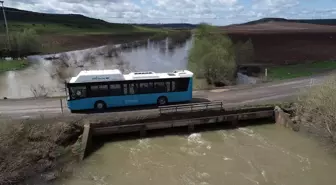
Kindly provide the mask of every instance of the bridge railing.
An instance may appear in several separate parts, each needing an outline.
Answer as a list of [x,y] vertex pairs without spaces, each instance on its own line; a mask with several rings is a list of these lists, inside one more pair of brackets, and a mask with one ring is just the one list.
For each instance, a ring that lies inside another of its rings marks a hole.
[[198,111],[215,110],[223,110],[223,102],[219,101],[216,101],[212,102],[195,103],[185,104],[174,105],[164,106],[160,106],[158,107],[160,114],[174,113],[185,112],[194,112]]

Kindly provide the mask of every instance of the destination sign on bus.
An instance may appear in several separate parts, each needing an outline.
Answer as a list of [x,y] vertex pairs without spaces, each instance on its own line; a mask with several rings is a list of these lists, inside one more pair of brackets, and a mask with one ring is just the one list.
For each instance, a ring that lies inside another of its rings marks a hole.
[[95,76],[97,77],[93,77],[92,80],[109,80],[109,77],[101,77]]

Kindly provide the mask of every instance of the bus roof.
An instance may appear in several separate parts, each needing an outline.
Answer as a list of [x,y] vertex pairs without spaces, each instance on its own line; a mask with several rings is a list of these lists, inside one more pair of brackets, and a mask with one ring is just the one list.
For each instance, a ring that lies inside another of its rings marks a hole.
[[172,72],[164,73],[156,73],[151,71],[133,72],[132,72],[128,74],[122,74],[121,70],[115,69],[111,69],[113,70],[86,70],[82,71],[76,76],[71,78],[69,82],[70,83],[87,83],[94,82],[115,81],[135,80],[154,79],[160,79],[175,78],[188,77],[192,77],[193,75],[194,74],[190,71],[186,70],[176,70]]

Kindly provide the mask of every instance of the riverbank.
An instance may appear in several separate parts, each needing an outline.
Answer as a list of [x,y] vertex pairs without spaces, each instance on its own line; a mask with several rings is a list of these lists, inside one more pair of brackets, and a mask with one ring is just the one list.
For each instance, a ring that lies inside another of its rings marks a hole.
[[95,34],[91,33],[79,35],[41,35],[42,45],[42,50],[41,54],[50,54],[85,49],[97,47],[105,45],[129,43],[136,41],[141,41],[149,39],[155,40],[159,39],[163,39],[166,37],[177,37],[184,36],[190,31],[160,30],[154,30],[156,31],[142,32],[134,32],[113,34],[109,33],[103,33]]
[[[325,151],[332,155],[336,155],[336,138],[334,134],[334,122],[325,123],[321,123],[314,121],[313,114],[304,113],[303,116],[298,107],[298,102],[300,101],[295,101],[288,105],[286,108],[282,107],[281,108],[277,107],[275,112],[276,116],[276,124],[280,125],[297,133],[305,137],[312,138],[318,142],[320,146],[322,146]],[[327,125],[331,126],[330,129],[326,129]],[[326,111],[324,114],[328,114]]]
[[[49,181],[54,179],[64,171],[66,166],[70,163],[76,160],[76,156],[80,153],[79,149],[78,138],[81,134],[83,129],[75,120],[68,120],[68,122],[63,122],[57,119],[47,120],[49,119],[40,119],[38,120],[23,120],[17,121],[9,120],[1,122],[2,128],[0,131],[0,168],[1,172],[0,177],[0,184],[18,184],[27,181],[34,181],[27,184],[38,184],[44,181]],[[37,177],[32,180],[31,177]]]
[[12,60],[8,60],[0,59],[0,73],[3,72],[9,71],[20,70],[25,68],[29,66],[29,62],[26,60],[20,60],[16,59]]
[[[67,114],[65,111],[62,117],[59,101],[59,100],[51,101],[42,100],[29,100],[25,103],[20,100],[9,101],[3,99],[0,105],[0,109],[4,118],[8,114],[12,114],[16,118],[20,118],[20,115],[15,114],[15,111],[24,114],[24,118],[31,116],[33,112],[39,115],[35,119],[31,118],[30,123],[24,128],[26,122],[20,120],[4,119],[1,123],[9,122],[5,125],[12,126],[1,131],[10,133],[1,133],[0,138],[5,141],[3,147],[14,146],[9,150],[13,150],[25,157],[29,157],[29,160],[18,160],[9,156],[4,159],[17,160],[16,164],[20,162],[25,162],[21,166],[27,167],[26,162],[31,160],[30,164],[36,164],[36,155],[32,154],[31,150],[40,154],[40,156],[53,156],[52,151],[57,151],[58,157],[45,161],[48,165],[51,161],[54,166],[48,171],[43,172],[41,176],[35,176],[40,180],[39,183],[43,180],[52,179],[63,175],[62,170],[69,175],[73,164],[75,164],[78,156],[76,152],[79,141],[74,139],[66,145],[54,144],[55,140],[61,143],[62,142],[54,138],[59,134],[77,133],[72,137],[80,138],[81,132],[73,131],[70,128],[76,128],[81,131],[83,127],[83,120],[94,122],[114,121],[114,123],[137,122],[142,122],[138,120],[147,120],[158,119],[152,114],[158,112],[151,110],[132,110],[120,112],[97,114]],[[270,102],[269,97],[274,97],[280,99],[285,97],[275,96],[280,94],[291,93],[295,87],[305,85],[304,80],[281,84],[270,84],[267,86],[262,86],[248,89],[235,90],[224,92],[198,92],[197,96],[205,98],[209,97],[211,101],[220,100],[224,102],[225,106],[233,106],[249,104],[263,104],[260,102]],[[51,148],[48,150],[42,147],[43,151],[49,152],[42,152],[34,147],[36,141],[35,137],[29,137],[36,134],[39,138],[38,143],[42,143]],[[7,142],[14,142],[13,137],[21,142],[19,146]],[[58,115],[58,117],[48,117],[49,112]],[[42,133],[52,133],[47,137],[41,137]],[[31,171],[35,170],[35,165],[28,165],[32,169]],[[270,91],[269,94],[265,94],[264,91]],[[17,137],[13,133],[19,133]],[[67,161],[65,164],[59,162]],[[36,185],[37,183],[29,183]],[[68,158],[69,154],[72,157]],[[0,151],[7,151],[2,149]]]
[[[306,62],[298,64],[279,65],[267,64],[269,65],[259,64],[253,64],[241,65],[238,71],[242,74],[246,75],[246,77],[256,79],[254,80],[258,84],[273,82],[277,82],[285,80],[301,79],[306,78],[310,78],[312,79],[318,76],[329,75],[334,73],[336,69],[336,61],[318,61],[314,62]],[[205,79],[197,79],[194,85],[207,88],[214,88],[206,84]]]
[[[149,39],[154,40],[163,39],[166,37],[170,37],[180,39],[180,37],[186,38],[187,35],[190,35],[190,31],[186,30],[171,30],[155,29],[157,30],[141,31],[127,31],[119,33],[110,33],[106,32],[99,33],[93,32],[89,32],[76,35],[77,34],[68,34],[64,33],[52,34],[48,33],[39,35],[39,39],[41,44],[41,50],[37,52],[40,54],[51,54],[91,48],[97,47],[105,45],[129,43],[136,41],[140,41]],[[1,40],[1,34],[0,37]]]
[[329,72],[336,69],[336,61],[318,61],[316,62],[307,63],[301,64],[287,65],[283,65],[271,67],[268,68],[268,79],[271,80],[279,80],[290,79],[294,78],[311,76],[324,73]]
[[[22,182],[26,184],[44,184],[48,181],[55,180],[56,178],[65,176],[71,173],[71,170],[77,162],[81,153],[80,145],[83,132],[84,123],[88,116],[74,117],[64,116],[51,119],[41,117],[40,119],[28,120],[20,120],[14,121],[12,120],[2,121],[3,128],[0,132],[0,162],[0,168],[2,172],[0,176],[0,184],[8,182],[15,184]],[[158,116],[157,113],[150,112],[146,115],[129,114],[125,118],[113,116],[107,117],[96,121],[95,123],[127,124],[158,120],[170,120],[171,117],[163,116]],[[196,117],[201,115],[189,113],[183,116]],[[249,107],[258,107],[266,105],[255,105]],[[176,119],[184,115],[175,115]],[[286,103],[282,106],[288,106]],[[45,133],[51,133],[46,136]]]
[[[18,33],[23,31],[21,30],[33,30],[36,34],[37,39],[41,45],[41,50],[35,52],[42,54],[50,54],[97,47],[110,44],[119,44],[142,40],[153,39],[162,39],[166,37],[183,37],[186,32],[190,34],[190,30],[175,30],[163,28],[150,28],[128,24],[120,24],[95,22],[97,20],[90,20],[94,22],[84,22],[82,26],[80,23],[68,23],[65,19],[62,23],[54,23],[50,22],[34,23],[10,22],[9,27],[12,33]],[[0,48],[6,48],[6,42],[0,42]],[[0,34],[0,41],[6,41],[4,34]]]

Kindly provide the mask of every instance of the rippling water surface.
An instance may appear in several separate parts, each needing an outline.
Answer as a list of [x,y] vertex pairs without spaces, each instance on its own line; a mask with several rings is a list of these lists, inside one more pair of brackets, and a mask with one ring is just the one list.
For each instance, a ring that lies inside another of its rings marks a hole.
[[210,184],[241,185],[323,185],[334,184],[336,177],[334,173],[336,169],[336,160],[313,140],[307,137],[275,125],[264,125],[262,126],[242,128],[234,130],[224,130],[198,133],[182,136],[171,136],[107,143],[90,157],[74,171],[73,176],[64,180],[61,184],[72,185],[142,184],[165,185],[206,185]]

